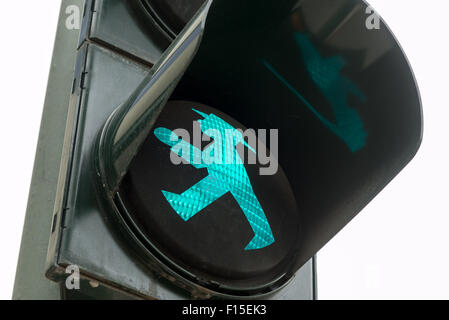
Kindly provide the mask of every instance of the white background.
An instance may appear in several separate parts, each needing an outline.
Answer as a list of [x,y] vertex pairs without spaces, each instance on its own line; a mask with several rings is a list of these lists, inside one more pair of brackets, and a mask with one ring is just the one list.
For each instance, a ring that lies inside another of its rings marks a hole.
[[[387,22],[401,43],[414,69],[421,91],[425,115],[425,134],[422,148],[414,160],[367,208],[319,253],[318,267],[319,299],[449,299],[449,192],[449,132],[449,79],[449,39],[448,30],[449,2],[445,0],[414,1],[406,0],[373,0],[369,1]],[[0,182],[1,207],[0,240],[0,300],[11,298],[24,218],[48,76],[60,2],[56,0],[39,1],[27,0],[23,1],[6,1],[2,3],[0,64],[1,84],[0,143],[1,148],[0,165],[2,171]]]

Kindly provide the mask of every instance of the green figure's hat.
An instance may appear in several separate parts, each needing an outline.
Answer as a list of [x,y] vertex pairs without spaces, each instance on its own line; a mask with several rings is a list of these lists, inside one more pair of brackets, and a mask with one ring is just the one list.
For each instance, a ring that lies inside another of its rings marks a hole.
[[[240,135],[238,138],[238,143],[241,143],[250,150],[254,153],[257,154],[256,150],[249,145],[246,141],[244,141],[243,137]],[[191,109],[195,112],[200,115],[205,119],[211,116],[212,115],[208,115],[198,110],[194,109]],[[200,121],[199,121],[200,123],[202,122]]]

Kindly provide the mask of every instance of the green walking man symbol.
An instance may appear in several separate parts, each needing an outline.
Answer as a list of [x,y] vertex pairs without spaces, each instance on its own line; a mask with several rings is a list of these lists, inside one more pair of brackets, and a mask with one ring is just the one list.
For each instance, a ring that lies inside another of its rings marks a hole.
[[[275,242],[270,225],[256,195],[253,190],[249,176],[237,150],[237,146],[241,143],[255,153],[257,152],[245,142],[242,133],[219,117],[213,114],[208,115],[199,111],[193,110],[205,119],[199,121],[202,133],[207,134],[212,130],[218,133],[214,137],[214,142],[202,151],[182,139],[171,130],[164,128],[157,128],[154,132],[155,136],[162,142],[171,147],[171,151],[186,161],[197,169],[207,169],[208,173],[207,177],[181,194],[177,194],[166,191],[162,191],[165,198],[178,215],[186,222],[227,193],[231,193],[241,208],[255,235],[244,250],[255,250],[265,248]],[[220,152],[222,157],[213,156]],[[218,157],[221,161],[215,161]]]

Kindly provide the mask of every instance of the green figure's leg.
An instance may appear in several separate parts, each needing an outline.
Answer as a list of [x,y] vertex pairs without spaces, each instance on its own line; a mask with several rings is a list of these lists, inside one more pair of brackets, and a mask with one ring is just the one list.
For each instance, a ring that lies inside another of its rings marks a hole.
[[271,229],[264,212],[255,194],[254,193],[250,184],[248,186],[242,189],[237,189],[232,191],[232,194],[242,209],[255,235],[251,241],[244,250],[254,250],[266,247],[274,243],[274,238]]
[[208,176],[182,194],[180,195],[165,191],[162,191],[165,197],[169,203],[176,212],[184,221],[188,221],[190,219],[202,210],[217,200],[230,190],[223,188],[216,177]]

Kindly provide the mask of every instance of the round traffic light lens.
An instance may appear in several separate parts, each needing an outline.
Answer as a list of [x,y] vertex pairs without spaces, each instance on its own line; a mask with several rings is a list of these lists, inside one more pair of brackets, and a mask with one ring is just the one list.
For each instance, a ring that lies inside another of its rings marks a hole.
[[[165,257],[167,263],[205,283],[229,291],[264,291],[268,287],[275,287],[278,280],[285,283],[300,235],[300,215],[286,175],[276,163],[267,164],[264,160],[277,161],[265,148],[266,143],[244,138],[252,135],[242,124],[216,109],[197,103],[176,101],[168,103],[149,136],[133,162],[121,186],[120,195],[131,220],[142,236],[141,240],[149,250],[155,250]],[[260,170],[270,165],[275,170]],[[273,135],[271,145],[277,143]]]

